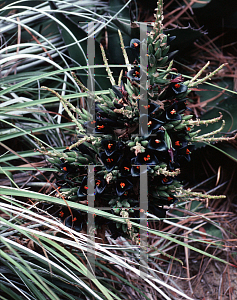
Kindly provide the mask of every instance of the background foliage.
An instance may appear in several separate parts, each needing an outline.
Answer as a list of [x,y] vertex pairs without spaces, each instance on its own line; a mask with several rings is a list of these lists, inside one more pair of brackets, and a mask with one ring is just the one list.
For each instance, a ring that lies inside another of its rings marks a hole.
[[[85,236],[69,229],[51,214],[54,206],[46,203],[61,204],[60,199],[46,195],[55,195],[51,174],[53,170],[38,150],[37,138],[46,146],[60,151],[74,140],[74,126],[58,99],[39,87],[43,85],[49,86],[76,105],[84,106],[83,93],[69,72],[73,69],[80,78],[86,78],[86,53],[87,21],[95,21],[97,47],[95,67],[96,89],[103,88],[106,95],[108,82],[99,49],[99,41],[104,44],[110,64],[123,64],[117,33],[118,27],[123,34],[125,45],[138,34],[136,28],[130,29],[130,17],[140,21],[152,21],[156,1],[150,1],[149,9],[140,1],[129,1],[130,11],[122,0],[105,2],[84,0],[74,1],[2,1],[0,9],[1,35],[0,147],[1,213],[1,266],[1,299],[129,299],[194,299],[205,296],[205,287],[202,294],[195,289],[214,255],[219,259],[220,268],[223,268],[222,252],[226,262],[236,263],[236,187],[236,142],[199,148],[194,154],[183,175],[184,183],[197,191],[201,190],[210,193],[222,193],[227,195],[226,200],[213,200],[209,202],[187,202],[178,204],[176,208],[168,213],[169,218],[155,225],[151,222],[149,237],[150,248],[148,264],[144,267],[151,277],[145,280],[139,272],[139,247],[124,239],[114,241],[108,237],[104,240],[97,240],[96,280],[92,280],[86,268],[87,255],[85,245]],[[197,117],[205,119],[215,117],[220,110],[226,120],[225,134],[233,136],[236,129],[236,118],[235,95],[229,91],[236,91],[236,17],[237,9],[235,1],[214,0],[208,1],[173,1],[164,1],[164,27],[177,37],[172,46],[180,50],[174,61],[179,69],[189,77],[200,70],[209,59],[210,64],[206,72],[211,72],[222,63],[228,62],[228,66],[217,74],[212,85],[200,85],[192,95],[189,105]],[[221,284],[217,290],[212,289],[213,299],[235,296],[229,275],[225,284]],[[179,269],[184,278],[192,279],[187,285],[178,283]],[[221,278],[231,272],[227,263]],[[200,263],[198,270],[192,267],[196,260]],[[221,245],[221,251],[217,250],[213,243]],[[224,152],[217,151],[214,147],[221,148]],[[184,262],[186,270],[182,266],[180,260]],[[207,252],[209,257],[204,255],[203,251]]]

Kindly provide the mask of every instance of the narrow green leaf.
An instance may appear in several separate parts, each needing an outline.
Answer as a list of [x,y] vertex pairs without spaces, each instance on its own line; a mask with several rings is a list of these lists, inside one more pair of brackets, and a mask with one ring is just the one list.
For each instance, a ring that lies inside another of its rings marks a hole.
[[52,168],[45,168],[37,167],[39,168],[29,167],[20,167],[14,166],[16,167],[0,167],[0,172],[1,174],[1,169],[5,172],[3,173],[8,172],[11,176],[12,181],[13,179],[12,174],[8,171],[33,171],[37,170],[42,171],[47,171],[56,172],[59,170]]
[[[40,238],[45,241],[51,245],[51,246],[55,247],[57,251],[55,251],[50,247],[44,244],[44,247],[54,254],[56,256],[62,261],[66,263],[70,266],[70,270],[72,268],[77,270],[85,276],[89,277],[94,284],[99,288],[107,299],[113,300],[107,291],[103,286],[91,273],[87,267],[83,264],[72,254],[64,248],[57,243],[44,237]],[[64,256],[60,254],[60,253],[64,254]]]
[[37,299],[42,300],[40,299],[44,300],[47,300],[42,293],[42,292],[39,291],[33,283],[32,281],[27,278],[28,277],[23,274],[23,273],[16,270],[15,273],[16,271],[16,273],[21,279],[25,285],[27,289],[29,289]]
[[114,276],[123,282],[128,286],[129,286],[133,289],[137,291],[140,295],[142,295],[145,299],[149,300],[151,299],[147,297],[142,291],[127,280],[121,276],[117,273],[113,272],[110,268],[107,268],[104,264],[100,264],[97,260],[96,265],[97,265],[102,269],[106,271],[106,273],[108,273]]
[[[23,299],[20,295],[15,293],[12,289],[13,288],[9,288],[4,285],[5,284],[0,283],[0,290],[5,293],[12,297],[12,299],[16,299],[23,300],[26,298]],[[0,295],[1,299],[4,299],[9,300],[9,298],[7,299],[1,296]]]
[[10,134],[6,134],[6,135],[0,137],[0,142],[5,141],[10,139],[15,138],[22,136],[26,134],[30,134],[38,132],[43,132],[52,129],[61,128],[65,128],[73,126],[75,126],[76,125],[72,122],[68,122],[70,123],[54,124],[46,126],[43,126],[38,128],[34,128],[30,130],[26,130],[22,129],[19,128],[19,132]]
[[[52,203],[56,203],[62,205],[66,205],[64,200],[45,195],[31,191],[27,191],[27,196],[26,191],[8,187],[0,187],[0,194],[24,197],[36,199],[39,201],[47,201]],[[228,262],[218,257],[216,257],[206,252],[196,248],[188,244],[171,237],[168,235],[159,231],[151,229],[131,221],[132,226],[140,228],[153,234],[180,245],[194,251],[199,253],[217,260],[225,264],[229,264]],[[99,209],[94,208],[81,204],[69,201],[66,203],[72,208],[78,209],[83,211],[101,216],[115,221],[120,223],[127,224],[125,219],[106,212]]]
[[[31,269],[29,265],[27,265],[27,268],[30,270],[31,274],[27,271],[27,269],[20,264],[5,252],[0,249],[0,253],[3,258],[9,261],[9,263],[15,266],[24,274],[36,284],[50,299],[55,300],[57,299],[60,300],[52,291],[50,293],[46,287],[45,289],[45,284],[42,284],[42,281],[40,280],[40,276],[36,275],[36,273]],[[24,260],[19,256],[13,248],[0,237],[1,242],[5,244],[9,249],[10,250],[20,259],[24,266],[25,263]],[[33,275],[34,273],[34,277]]]
[[[78,24],[74,23],[70,17],[64,14],[59,12],[55,12],[55,17],[67,27],[67,30],[59,25],[61,28],[60,32],[61,32],[63,38],[66,45],[71,58],[75,61],[80,65],[87,65],[87,52],[88,54],[87,45],[87,41],[88,35]],[[106,89],[109,85],[109,81],[107,73],[105,69],[96,69],[95,71],[96,81],[98,82],[98,86],[96,83],[96,89]],[[99,43],[95,40],[95,64],[102,65],[103,61],[100,49]],[[87,79],[88,77],[86,73],[84,76],[79,76],[85,86],[87,83]],[[58,10],[57,5],[53,1],[49,1],[50,6],[54,10]]]
[[[43,278],[44,282],[49,286],[51,286],[54,290],[58,291],[59,295],[63,295],[67,297],[67,299],[75,300],[75,298],[66,292],[61,288],[60,289],[61,283],[61,281],[58,285],[54,284],[50,281],[45,278]],[[67,285],[67,289],[68,287],[70,285]]]
[[[14,154],[6,154],[1,156],[0,159],[0,163],[3,162],[12,161],[10,160],[20,159],[20,157],[24,158],[28,157],[39,156],[43,155],[43,154],[37,151],[29,150],[30,151],[26,151],[16,152],[20,155],[18,156]],[[65,147],[55,147],[55,149],[57,152],[61,152],[61,151],[65,150]]]

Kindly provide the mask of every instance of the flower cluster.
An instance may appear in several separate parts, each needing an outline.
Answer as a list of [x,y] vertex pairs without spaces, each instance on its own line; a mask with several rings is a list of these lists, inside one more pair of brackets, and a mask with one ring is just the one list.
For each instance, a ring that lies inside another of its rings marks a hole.
[[[141,76],[139,61],[139,49],[140,41],[132,39],[130,46],[136,53],[136,59],[134,67],[126,73],[127,82],[119,85],[113,85],[109,95],[102,95],[96,99],[95,108],[95,117],[83,122],[82,139],[86,136],[88,131],[92,132],[95,138],[89,139],[65,150],[63,156],[58,160],[56,165],[60,170],[57,183],[60,188],[60,192],[68,199],[85,203],[88,195],[88,174],[87,165],[91,164],[95,165],[94,172],[94,187],[95,207],[110,206],[115,214],[120,214],[122,208],[126,208],[132,218],[139,218],[139,205],[140,165],[147,165],[148,187],[148,203],[149,212],[159,217],[163,218],[168,207],[177,201],[176,193],[181,184],[176,178],[179,173],[180,161],[184,159],[190,160],[190,155],[194,147],[190,142],[191,127],[187,124],[190,117],[184,115],[186,108],[186,98],[188,91],[187,86],[183,84],[183,79],[181,75],[171,75],[165,70],[157,76],[153,73],[149,75],[150,83],[148,89],[148,101],[141,100],[139,85],[141,77],[147,75],[144,71]],[[62,209],[58,212],[58,216],[65,224],[81,231],[85,222],[81,212],[76,211],[72,216]],[[162,50],[158,60],[156,53],[160,49],[153,40],[148,44],[150,65],[148,71],[161,61]],[[112,232],[115,238],[123,233],[119,224],[104,220]],[[166,35],[163,35],[159,43],[163,46]],[[102,224],[102,218],[96,218],[96,223]],[[142,109],[147,111],[147,114],[139,114]],[[156,61],[151,64],[151,59],[154,55]],[[81,112],[81,121],[86,119]],[[154,49],[151,54],[151,45]]]
[[[103,94],[95,97],[95,116],[90,115],[85,109],[77,109],[80,119],[75,121],[80,125],[78,140],[58,156],[52,155],[51,162],[58,168],[59,172],[55,174],[59,191],[66,199],[86,204],[88,195],[89,186],[88,165],[94,165],[94,177],[92,185],[94,189],[92,195],[95,199],[95,208],[110,207],[113,213],[119,215],[125,209],[129,212],[129,216],[139,220],[139,213],[141,166],[146,165],[148,180],[148,210],[152,214],[164,219],[169,206],[177,201],[177,195],[180,191],[181,184],[178,177],[182,160],[190,161],[190,156],[194,148],[192,141],[198,133],[193,130],[195,121],[191,120],[193,116],[186,113],[187,97],[189,92],[188,83],[172,66],[172,58],[176,52],[169,53],[170,44],[174,38],[162,32],[161,14],[157,13],[153,29],[147,36],[147,44],[148,65],[147,70],[142,70],[140,62],[140,48],[144,42],[134,38],[126,48],[133,52],[135,59],[132,67],[126,73],[124,80],[120,80],[118,86],[111,80],[112,85],[108,95]],[[68,226],[80,231],[86,223],[86,214],[79,211],[68,212],[68,208],[62,208],[57,213],[59,218]],[[131,229],[127,225],[113,222],[97,216],[95,222],[97,226],[108,225],[113,237],[125,234]],[[147,100],[143,98],[141,80],[146,78],[146,84]]]

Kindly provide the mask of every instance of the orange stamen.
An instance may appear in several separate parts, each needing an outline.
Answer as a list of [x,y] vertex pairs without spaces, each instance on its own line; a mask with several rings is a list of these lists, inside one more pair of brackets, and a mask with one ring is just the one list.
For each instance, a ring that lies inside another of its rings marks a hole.
[[148,127],[152,124],[152,121],[150,121],[147,123]]
[[180,141],[175,141],[175,145],[178,146],[180,146]]
[[97,127],[99,130],[105,128],[105,126],[103,125],[98,125]]
[[146,106],[144,106],[145,109],[150,108],[150,105]]
[[125,187],[125,183],[121,182],[120,184],[121,188],[124,188]]
[[176,110],[174,109],[169,113],[174,114],[176,113]]
[[150,159],[150,155],[146,155],[148,156],[143,158],[145,159],[143,160],[148,161]]
[[64,212],[62,211],[61,212],[60,210],[59,215],[61,218],[64,216]]
[[180,84],[176,83],[175,86],[175,88],[179,88],[180,86]]

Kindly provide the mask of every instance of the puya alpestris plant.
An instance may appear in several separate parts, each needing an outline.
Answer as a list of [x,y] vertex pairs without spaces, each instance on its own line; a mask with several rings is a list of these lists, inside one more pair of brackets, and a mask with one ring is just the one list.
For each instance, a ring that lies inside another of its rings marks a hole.
[[[139,219],[139,197],[140,165],[147,165],[148,187],[148,209],[150,213],[164,219],[168,208],[181,199],[196,197],[205,198],[207,196],[190,192],[183,189],[179,177],[181,170],[182,160],[190,161],[192,152],[194,148],[193,142],[214,142],[228,139],[224,137],[217,138],[213,137],[223,129],[224,120],[219,130],[202,135],[196,126],[221,121],[222,115],[218,116],[214,119],[203,121],[196,119],[191,115],[187,114],[187,105],[188,95],[193,87],[208,80],[220,70],[224,65],[200,80],[200,77],[208,64],[191,79],[187,80],[172,67],[173,63],[172,58],[176,52],[169,53],[170,44],[175,37],[164,33],[162,24],[163,14],[163,0],[158,0],[153,28],[147,35],[147,41],[132,39],[129,46],[125,47],[120,33],[121,46],[126,63],[129,63],[125,48],[130,48],[136,58],[123,77],[122,72],[117,85],[108,65],[103,46],[101,48],[105,66],[111,82],[109,89],[109,95],[95,95],[90,91],[74,76],[80,87],[87,92],[89,98],[94,99],[95,109],[95,116],[83,108],[74,107],[71,103],[64,99],[55,91],[45,87],[59,98],[68,114],[74,122],[77,128],[77,139],[75,143],[65,148],[64,152],[50,151],[41,146],[41,151],[48,156],[48,160],[59,170],[55,175],[57,179],[58,196],[62,196],[67,200],[74,201],[85,204],[87,199],[88,185],[88,165],[94,165],[94,187],[95,207],[110,207],[113,213],[128,218]],[[66,225],[80,231],[86,224],[87,216],[85,212],[70,210],[65,206],[58,210],[57,215]],[[106,224],[115,238],[121,235],[129,235],[133,237],[136,233],[136,229],[131,227],[129,223],[123,224],[97,217],[94,222],[98,226]],[[141,55],[142,46],[147,51],[148,61],[147,69],[141,66]],[[140,82],[145,79],[145,88]],[[144,96],[144,88],[146,93],[146,100]],[[212,198],[223,196],[208,196]],[[75,117],[75,112],[79,117]]]

